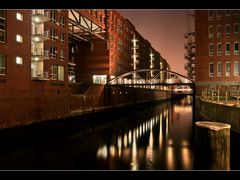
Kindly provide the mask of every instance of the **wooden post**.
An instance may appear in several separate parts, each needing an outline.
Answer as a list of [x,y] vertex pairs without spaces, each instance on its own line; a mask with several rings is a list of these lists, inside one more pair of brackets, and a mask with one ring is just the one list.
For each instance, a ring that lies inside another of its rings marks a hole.
[[199,121],[195,123],[196,127],[196,135],[195,164],[196,165],[195,169],[216,170],[230,170],[230,127],[232,127],[228,124],[215,122],[201,121]]

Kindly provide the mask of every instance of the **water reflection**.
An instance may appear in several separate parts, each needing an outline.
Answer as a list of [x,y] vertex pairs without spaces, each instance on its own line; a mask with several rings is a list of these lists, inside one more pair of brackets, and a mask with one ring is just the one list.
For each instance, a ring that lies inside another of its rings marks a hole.
[[[126,130],[125,131],[126,127],[124,127],[115,133],[120,133],[117,137],[118,137],[117,144],[119,157],[118,161],[123,159],[130,164],[129,168],[133,170],[142,169],[167,169],[171,170],[176,169],[191,169],[193,164],[192,151],[190,141],[191,137],[190,136],[191,131],[192,115],[191,99],[192,98],[188,97],[184,99],[171,106],[171,104],[167,103],[164,105],[158,107],[155,111],[156,113],[146,119],[142,119],[142,121]],[[122,150],[124,153],[121,157],[121,152]],[[121,142],[123,142],[124,146],[121,146]],[[100,151],[103,147],[99,147]],[[121,133],[125,134],[122,137]],[[173,118],[179,116],[175,119]],[[109,158],[114,158],[113,156]]]
[[192,124],[192,112],[191,105],[193,99],[189,96],[181,100],[174,102],[170,102],[162,103],[153,107],[144,109],[128,116],[123,119],[118,118],[114,119],[104,127],[100,125],[84,133],[77,132],[78,135],[66,135],[62,138],[59,137],[58,140],[46,140],[27,144],[17,148],[5,151],[0,154],[0,169],[129,169],[133,170],[150,169],[161,169],[165,170],[180,169],[193,169],[193,154],[191,142]]

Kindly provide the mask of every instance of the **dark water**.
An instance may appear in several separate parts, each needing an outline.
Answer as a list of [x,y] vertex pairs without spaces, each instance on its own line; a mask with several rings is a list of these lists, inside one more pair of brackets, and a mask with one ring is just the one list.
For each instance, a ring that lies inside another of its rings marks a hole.
[[[46,137],[42,138],[26,138],[26,141],[22,138],[16,142],[3,142],[0,151],[0,169],[20,169],[30,170],[34,169],[47,170],[110,170],[192,170],[194,167],[194,157],[192,112],[192,97],[190,96],[173,102],[167,102],[151,107],[146,107],[140,111],[134,112],[129,111],[128,115],[118,118],[119,114],[115,113],[115,119],[110,122],[100,123],[82,128],[72,133],[62,133],[60,137],[50,138]],[[234,167],[237,168],[236,164]]]

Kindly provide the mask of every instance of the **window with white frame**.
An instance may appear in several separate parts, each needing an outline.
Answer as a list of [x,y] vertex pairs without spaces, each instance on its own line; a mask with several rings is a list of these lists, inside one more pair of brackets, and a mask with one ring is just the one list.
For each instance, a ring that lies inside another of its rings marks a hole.
[[214,34],[214,31],[213,26],[209,26],[208,28],[209,38],[213,38],[214,36],[213,32]]
[[16,14],[16,19],[20,21],[23,21],[23,14],[18,12]]
[[214,48],[213,43],[209,43],[209,56],[213,56],[214,54]]
[[239,65],[238,61],[234,61],[234,76],[239,76]]
[[225,34],[226,36],[230,36],[230,24],[226,24],[225,27]]
[[215,63],[211,62],[209,64],[209,77],[213,77],[214,73],[214,64]]
[[60,51],[60,59],[63,60],[65,59],[65,51],[66,50],[62,49]]
[[5,14],[5,10],[0,10],[0,42],[5,42],[5,37],[6,39],[5,35],[6,36],[5,32],[6,28],[6,24],[4,23],[6,23]]
[[231,66],[229,65],[231,65],[229,61],[227,62],[226,63],[226,69],[225,67],[226,76],[230,76]]
[[59,64],[58,69],[58,80],[60,81],[64,81],[64,66],[60,66]]
[[17,34],[16,37],[16,41],[22,43],[23,41],[23,37],[21,35]]
[[63,45],[65,42],[65,33],[60,33],[60,41]]
[[23,63],[23,58],[18,56],[16,58],[16,64],[22,65]]
[[57,30],[53,28],[50,30],[50,36],[52,40],[56,40],[57,38]]
[[217,65],[217,76],[222,76],[222,62],[218,62]]
[[217,37],[220,38],[222,37],[222,26],[221,25],[217,25]]
[[5,75],[6,73],[6,59],[4,54],[0,54],[0,75]]
[[51,11],[50,12],[50,18],[51,22],[56,22],[56,12],[57,11],[53,10]]
[[60,26],[63,26],[64,27],[66,22],[66,18],[64,16],[60,16]]
[[50,79],[53,80],[57,80],[58,66],[56,65],[52,65],[51,68],[51,74]]
[[234,55],[238,55],[239,53],[239,42],[234,42]]
[[217,55],[220,56],[222,55],[222,43],[218,43],[217,46]]
[[225,47],[225,55],[230,55],[230,42],[226,42]]
[[234,25],[234,35],[237,36],[239,35],[239,25],[240,24],[236,23]]
[[50,51],[50,57],[52,58],[56,58],[56,55],[57,51],[55,46],[51,46]]

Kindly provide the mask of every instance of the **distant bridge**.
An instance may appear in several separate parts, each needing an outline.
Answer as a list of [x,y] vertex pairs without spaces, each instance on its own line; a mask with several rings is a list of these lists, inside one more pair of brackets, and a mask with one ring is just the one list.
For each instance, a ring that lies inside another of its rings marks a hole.
[[[107,83],[107,85],[116,86],[124,86],[140,88],[151,89],[163,89],[168,90],[173,92],[171,93],[186,94],[184,93],[190,94],[194,94],[195,92],[195,82],[190,79],[178,73],[172,71],[160,69],[138,69],[140,70],[136,70],[125,73],[114,78]],[[185,87],[185,89],[182,88]]]

